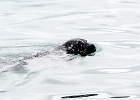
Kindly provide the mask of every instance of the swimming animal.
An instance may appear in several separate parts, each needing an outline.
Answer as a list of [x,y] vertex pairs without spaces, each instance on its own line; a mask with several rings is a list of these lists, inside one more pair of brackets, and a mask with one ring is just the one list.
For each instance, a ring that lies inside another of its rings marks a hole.
[[66,42],[62,45],[59,47],[58,46],[58,50],[62,50],[66,51],[67,54],[71,54],[78,55],[78,54],[82,56],[85,56],[95,53],[96,49],[95,45],[87,42],[87,40],[79,38],[74,38],[76,39],[72,39]]
[[[56,47],[54,50],[42,52],[40,53],[38,53],[34,55],[23,57],[22,59],[10,60],[5,61],[1,62],[0,65],[1,65],[2,62],[2,66],[3,65],[8,65],[6,64],[10,65],[18,62],[23,65],[26,65],[26,61],[25,63],[26,60],[35,58],[49,55],[61,55],[61,53],[64,54],[64,53],[72,55],[79,55],[83,57],[88,56],[93,56],[95,54],[96,50],[97,50],[95,45],[91,43],[88,43],[87,40],[79,38],[77,38],[69,40],[60,46]],[[75,58],[71,58],[69,59],[68,60],[68,61],[73,59]]]

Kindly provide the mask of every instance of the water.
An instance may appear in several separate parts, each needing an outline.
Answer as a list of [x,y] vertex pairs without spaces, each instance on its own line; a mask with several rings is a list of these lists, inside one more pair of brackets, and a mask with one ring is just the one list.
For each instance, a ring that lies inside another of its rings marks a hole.
[[97,52],[95,56],[87,57],[83,59],[80,57],[70,61],[65,61],[64,58],[58,55],[51,55],[30,60],[27,59],[28,65],[13,67],[19,64],[14,64],[1,66],[0,73],[0,100],[62,100],[98,100],[96,99],[105,100],[114,100],[115,97],[118,100],[140,100],[140,37],[140,15],[139,11],[140,7],[140,1],[138,0],[75,0],[5,0],[0,0],[0,61],[11,59],[19,59],[22,57],[27,56],[48,50],[50,50],[62,44],[66,41],[73,38],[83,38],[93,43],[100,45],[103,48]]

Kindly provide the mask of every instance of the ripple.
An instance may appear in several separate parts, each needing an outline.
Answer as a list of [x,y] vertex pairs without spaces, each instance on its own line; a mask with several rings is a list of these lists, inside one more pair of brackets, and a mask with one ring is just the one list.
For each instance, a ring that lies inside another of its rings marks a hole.
[[0,91],[0,93],[5,93],[10,91]]
[[129,98],[131,96],[117,96],[115,97],[109,97],[112,98]]
[[140,70],[139,65],[138,67],[124,68],[126,69],[122,68],[107,68],[95,69],[91,69],[83,72],[83,73],[90,74],[112,74],[125,73],[133,72],[138,71]]
[[88,94],[78,94],[66,96],[62,96],[61,99],[75,98],[99,98],[97,99],[105,98],[103,99],[108,98],[138,98],[138,96],[136,95],[132,95],[128,96],[124,95],[123,97],[123,95],[119,96],[113,96],[107,93],[92,93]]
[[76,83],[73,82],[69,82],[65,81],[58,79],[60,80],[56,79],[45,79],[43,82],[43,83],[48,84],[63,85],[69,85],[67,84],[71,85]]
[[111,74],[120,73],[127,73],[131,71],[132,70],[126,69],[102,69],[98,70],[95,70],[99,73],[113,73]]
[[62,99],[71,98],[77,98],[86,97],[97,96],[99,94],[85,94],[81,95],[77,95],[67,96],[61,97]]
[[65,13],[54,15],[43,17],[35,20],[46,19],[52,19],[56,18],[69,16],[82,14],[87,14],[89,12],[68,12],[70,13]]
[[139,4],[139,2],[129,1],[122,1],[119,3],[130,4]]

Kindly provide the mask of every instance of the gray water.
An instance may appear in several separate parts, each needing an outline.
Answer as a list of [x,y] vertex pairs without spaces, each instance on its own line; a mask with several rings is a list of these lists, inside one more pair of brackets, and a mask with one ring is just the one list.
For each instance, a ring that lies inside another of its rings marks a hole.
[[[52,49],[62,44],[66,41],[73,38],[83,38],[92,43],[100,45],[101,49],[93,56],[88,56],[84,58],[78,57],[70,61],[65,61],[65,55],[62,57],[58,55],[50,55],[25,61],[29,64],[22,66],[18,65],[18,63],[14,64],[1,65],[0,70],[0,100],[71,100],[115,100],[140,100],[140,10],[140,0],[0,0],[0,61],[20,59],[25,56],[29,56],[41,52]],[[14,66],[18,66],[18,68],[14,68]]]

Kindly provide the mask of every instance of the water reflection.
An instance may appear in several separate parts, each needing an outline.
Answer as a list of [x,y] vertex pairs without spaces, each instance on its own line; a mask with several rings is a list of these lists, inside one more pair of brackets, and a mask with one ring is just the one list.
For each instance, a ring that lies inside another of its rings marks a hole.
[[62,99],[71,98],[79,98],[86,97],[97,96],[99,94],[84,94],[82,95],[74,95],[61,97]]
[[105,93],[100,93],[96,94],[81,94],[77,95],[79,94],[75,95],[65,96],[60,97],[63,99],[67,99],[70,100],[68,99],[73,98],[75,100],[74,98],[77,98],[78,100],[82,100],[83,99],[78,99],[78,98],[82,98],[86,99],[90,98],[88,99],[93,98],[91,99],[99,98],[97,99],[105,98],[103,99],[108,98],[108,99],[111,98],[135,98],[139,97],[135,95],[127,96],[121,96],[123,95],[119,96],[115,96]]
[[131,96],[118,96],[116,97],[109,97],[112,98],[129,98]]

